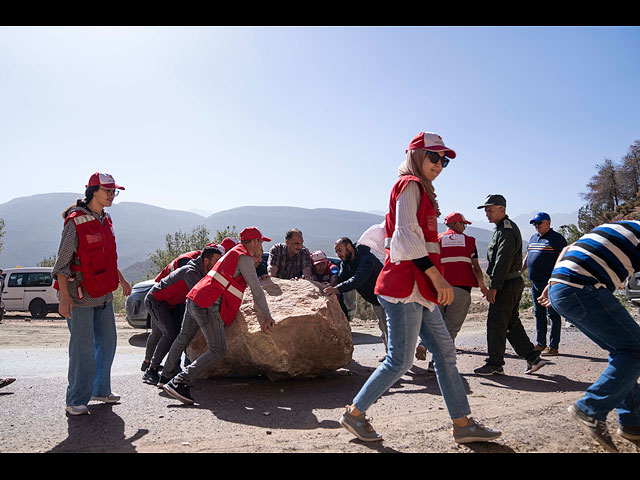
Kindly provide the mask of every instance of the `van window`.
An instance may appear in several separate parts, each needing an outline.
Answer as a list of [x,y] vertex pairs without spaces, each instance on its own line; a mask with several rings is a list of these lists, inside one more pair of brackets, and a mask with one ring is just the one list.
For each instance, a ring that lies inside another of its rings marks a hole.
[[46,286],[50,286],[52,283],[52,275],[48,272],[33,272],[28,274],[28,276],[25,287]]
[[21,273],[14,273],[10,274],[8,283],[8,287],[23,287],[25,283],[28,273],[24,273],[20,272]]
[[10,274],[8,283],[8,287],[26,287],[49,286],[52,284],[52,277],[50,272],[21,272]]

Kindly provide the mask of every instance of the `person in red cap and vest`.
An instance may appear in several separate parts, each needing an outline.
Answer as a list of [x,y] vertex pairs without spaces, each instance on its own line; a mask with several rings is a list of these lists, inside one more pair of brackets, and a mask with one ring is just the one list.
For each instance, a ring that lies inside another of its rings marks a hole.
[[169,351],[180,330],[185,307],[186,295],[206,274],[225,253],[224,248],[216,243],[208,243],[203,250],[198,250],[199,255],[188,262],[154,284],[145,297],[144,302],[151,316],[152,326],[152,332],[147,341],[145,353],[145,362],[148,361],[149,365],[142,378],[143,382],[152,385],[157,385],[160,378],[160,364]]
[[70,332],[69,351],[68,384],[66,395],[66,412],[71,415],[89,414],[88,404],[91,399],[115,404],[121,397],[111,391],[111,368],[116,348],[116,331],[112,292],[121,286],[125,297],[131,293],[131,287],[118,269],[115,237],[111,219],[104,209],[111,206],[115,197],[124,187],[117,185],[111,175],[103,173],[94,173],[90,178],[85,191],[85,196],[63,212],[64,226],[55,264],[52,273],[56,281],[55,287],[59,290],[59,313],[66,318]]
[[[263,253],[262,245],[264,241],[271,242],[270,238],[264,237],[256,227],[246,227],[240,234],[240,243],[225,254],[207,274],[187,294],[186,309],[181,332],[172,346],[169,355],[175,350],[182,351],[188,344],[185,340],[193,337],[199,326],[204,336],[208,349],[180,372],[163,385],[164,391],[185,404],[193,404],[194,400],[190,394],[190,388],[198,377],[209,368],[223,359],[226,353],[226,338],[224,328],[232,323],[240,309],[244,291],[248,285],[252,292],[255,307],[261,320],[261,328],[264,333],[268,333],[275,327],[275,322],[271,316],[264,292],[257,276],[255,265]],[[173,372],[164,372],[166,376]]]
[[[453,302],[449,305],[440,305],[440,309],[447,328],[454,342],[470,308],[471,300],[471,288],[479,287],[484,297],[488,291],[484,283],[483,273],[479,263],[475,238],[464,234],[467,225],[471,224],[461,213],[455,212],[446,216],[444,222],[448,229],[437,236],[440,246],[440,258],[443,270],[443,276],[453,288],[454,296]],[[426,347],[421,341],[416,352],[416,358],[426,360]],[[429,370],[433,372],[433,363],[429,362]]]
[[[192,260],[199,258],[202,254],[202,250],[194,250],[178,256],[167,265],[158,273],[154,279],[156,285],[173,272],[186,265]],[[145,350],[145,357],[141,366],[141,370],[146,373],[149,369],[154,352],[158,344],[162,337],[162,332],[152,318],[151,327],[152,331],[147,340]],[[182,303],[182,312],[172,308],[172,315],[176,318],[182,318],[184,311],[184,303]],[[207,247],[211,246],[220,249],[221,255],[227,250],[213,241],[205,246]],[[215,264],[215,260],[207,269],[207,271]],[[178,328],[181,322],[178,321]],[[150,308],[148,304],[146,308]],[[198,280],[205,274],[204,274]]]
[[388,353],[385,359],[370,377],[345,411],[339,423],[362,441],[379,441],[383,437],[376,433],[364,414],[369,407],[405,374],[412,365],[416,342],[420,336],[434,356],[434,365],[439,386],[453,424],[454,440],[459,443],[492,440],[500,436],[500,432],[484,427],[469,417],[470,409],[464,385],[456,366],[456,351],[437,305],[449,305],[453,300],[453,290],[442,275],[437,230],[438,206],[432,182],[455,156],[455,152],[446,146],[438,134],[421,132],[411,143],[405,160],[399,168],[399,178],[392,189],[384,225],[385,262],[377,280],[375,292],[387,315],[388,329]]

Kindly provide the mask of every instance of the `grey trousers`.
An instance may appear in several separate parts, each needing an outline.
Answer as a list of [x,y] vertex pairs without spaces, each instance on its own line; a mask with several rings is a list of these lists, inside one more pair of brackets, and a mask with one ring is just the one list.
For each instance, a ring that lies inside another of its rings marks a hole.
[[463,324],[469,310],[471,301],[471,296],[470,292],[464,289],[453,286],[454,295],[454,299],[452,303],[446,306],[439,306],[441,312],[446,326],[453,340],[455,339]]
[[380,305],[372,305],[373,310],[378,320],[378,324],[381,331],[381,337],[385,346],[385,350],[387,350],[388,346],[387,340],[388,336],[388,331],[386,314],[383,307]]
[[[178,374],[174,377],[175,381],[192,385],[198,377],[210,367],[222,360],[226,354],[227,348],[225,329],[225,325],[220,315],[220,310],[221,296],[212,306],[205,308],[200,307],[187,298],[185,316],[183,322],[183,330],[185,323],[189,323],[188,331],[185,334],[185,340],[193,327],[193,323],[202,330],[208,349],[194,360]],[[180,348],[179,344],[176,348]],[[178,338],[183,334],[181,333]]]

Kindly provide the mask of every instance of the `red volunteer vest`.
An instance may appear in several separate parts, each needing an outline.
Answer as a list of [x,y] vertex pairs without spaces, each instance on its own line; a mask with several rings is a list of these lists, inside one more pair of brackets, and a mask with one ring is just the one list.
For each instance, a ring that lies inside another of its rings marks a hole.
[[410,181],[416,181],[420,187],[421,195],[417,216],[418,223],[422,229],[426,244],[429,258],[434,265],[442,272],[439,249],[437,225],[437,212],[431,203],[421,182],[417,177],[406,175],[398,179],[391,192],[389,206],[389,212],[386,216],[385,223],[385,260],[383,268],[378,277],[374,291],[377,295],[381,295],[398,298],[405,298],[411,294],[415,282],[417,282],[420,293],[426,299],[437,304],[437,294],[435,289],[425,273],[418,268],[413,261],[409,260],[394,263],[390,261],[390,251],[389,247],[392,236],[395,230],[397,199]]
[[187,297],[203,309],[213,305],[222,294],[221,308],[220,313],[225,324],[230,325],[234,320],[240,308],[247,284],[243,276],[233,277],[241,255],[251,256],[244,246],[239,244],[227,252],[202,279],[192,288]]
[[332,262],[328,261],[327,262],[327,266],[324,274],[320,275],[316,274],[314,269],[314,274],[316,281],[321,282],[329,282],[331,277],[331,269],[336,267]]
[[475,250],[475,238],[462,234],[458,233],[451,229],[449,229],[438,236],[440,244],[441,257],[441,261],[443,269],[443,275],[448,282],[453,286],[463,286],[478,287],[477,279],[473,273],[471,257]]
[[80,210],[75,210],[65,218],[65,223],[72,220],[75,224],[78,240],[78,247],[75,256],[80,265],[72,264],[70,270],[82,273],[82,286],[89,296],[95,298],[100,297],[117,289],[119,284],[117,265],[116,243],[111,220],[109,216],[105,216],[103,224],[92,215]]
[[155,278],[155,282],[158,282],[167,276],[173,271],[179,268],[179,261],[186,259],[194,259],[200,256],[202,250],[195,250],[197,251],[188,252],[184,254],[180,255],[166,266]]

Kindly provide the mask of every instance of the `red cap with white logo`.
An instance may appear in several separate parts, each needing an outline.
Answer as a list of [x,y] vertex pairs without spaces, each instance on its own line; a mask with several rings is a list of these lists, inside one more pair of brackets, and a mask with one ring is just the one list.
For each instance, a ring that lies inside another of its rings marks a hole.
[[91,176],[87,185],[85,186],[86,188],[94,186],[101,186],[105,188],[125,190],[124,186],[117,185],[112,175],[106,173],[102,173],[96,172]]
[[434,133],[426,132],[421,132],[413,138],[407,151],[418,149],[423,149],[431,151],[445,151],[447,156],[455,159],[456,155],[455,151],[445,146],[441,136]]

